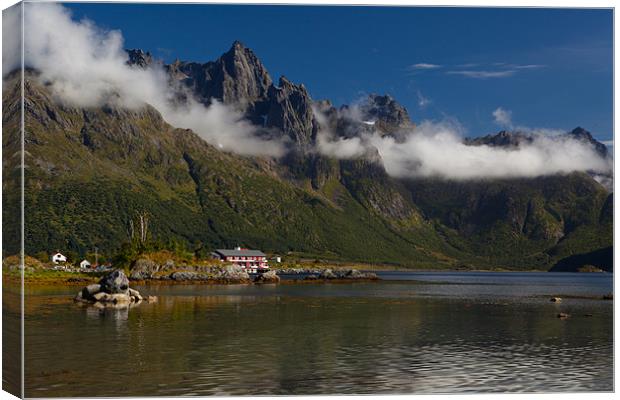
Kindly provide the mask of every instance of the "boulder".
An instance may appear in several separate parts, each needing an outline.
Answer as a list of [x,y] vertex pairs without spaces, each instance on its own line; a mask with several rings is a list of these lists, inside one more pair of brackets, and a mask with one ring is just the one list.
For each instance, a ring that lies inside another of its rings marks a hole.
[[360,279],[365,277],[365,275],[361,272],[355,269],[351,269],[351,270],[346,271],[344,275],[344,278],[351,279]]
[[131,296],[133,301],[140,301],[143,299],[139,292],[137,290],[133,289],[130,288],[128,291],[130,296]]
[[326,269],[322,271],[319,276],[320,279],[333,279],[337,278],[337,275],[330,269]]
[[81,289],[76,295],[74,298],[74,301],[79,302],[86,302],[89,300],[84,299],[83,296],[83,292]]
[[365,278],[366,279],[376,280],[379,279],[376,273],[372,272],[366,272],[365,274],[364,272]]
[[81,297],[88,300],[92,299],[95,294],[100,292],[101,290],[101,285],[99,284],[92,284],[83,288],[81,292]]
[[309,274],[311,275],[307,275],[304,279],[305,280],[317,280],[318,278],[319,277],[315,274]]
[[102,302],[109,301],[109,297],[110,295],[104,292],[99,292],[93,295],[93,299],[98,302]]
[[100,280],[101,290],[107,293],[114,294],[120,293],[121,294],[127,294],[129,287],[129,281],[125,273],[121,270],[116,270],[106,275]]
[[159,267],[154,261],[147,259],[137,259],[131,267],[130,279],[135,280],[143,280],[152,278],[155,273],[159,271]]
[[129,303],[131,302],[131,298],[128,294],[120,293],[116,293],[108,295],[108,301],[113,303],[116,304],[122,304]]
[[272,270],[258,275],[254,280],[255,283],[278,283],[280,282],[280,278],[276,273],[276,272]]
[[248,273],[240,266],[234,265],[226,265],[219,273],[216,277],[221,280],[228,282],[245,283],[250,282],[250,277]]
[[[122,271],[118,270],[105,276],[101,279],[99,284],[94,284],[86,286],[78,293],[74,299],[76,301],[87,302],[92,304],[97,307],[104,307],[113,306],[117,308],[123,308],[139,304],[144,299],[137,290],[129,288],[128,283],[128,279]],[[153,296],[149,296],[151,302],[157,300]]]
[[563,300],[559,297],[552,297],[550,300],[550,302],[553,302],[558,303],[562,301]]

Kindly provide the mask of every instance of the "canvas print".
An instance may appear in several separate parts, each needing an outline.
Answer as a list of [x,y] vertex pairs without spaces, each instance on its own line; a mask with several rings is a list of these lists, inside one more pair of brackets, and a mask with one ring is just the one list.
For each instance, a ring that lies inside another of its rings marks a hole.
[[210,396],[613,392],[613,9],[362,6],[22,2],[3,10],[2,95],[2,174],[3,390],[20,397]]

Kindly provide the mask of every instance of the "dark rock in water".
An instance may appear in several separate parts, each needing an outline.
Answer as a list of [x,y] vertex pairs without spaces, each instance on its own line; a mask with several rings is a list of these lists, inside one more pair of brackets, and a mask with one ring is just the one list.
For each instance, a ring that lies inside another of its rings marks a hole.
[[84,299],[89,300],[93,299],[93,296],[97,293],[101,291],[101,285],[99,284],[92,284],[83,288],[81,292],[81,297]]
[[139,301],[143,300],[143,298],[139,292],[137,290],[133,289],[130,288],[128,291],[132,301]]
[[101,286],[101,290],[107,293],[114,294],[118,293],[123,294],[127,294],[129,287],[129,281],[125,273],[121,270],[116,270],[102,277],[99,283]]
[[255,283],[278,283],[280,282],[280,278],[276,273],[275,271],[269,271],[258,275],[254,280]]
[[[99,284],[92,284],[85,287],[79,291],[74,299],[75,301],[89,303],[99,308],[105,308],[109,307],[120,308],[124,308],[134,306],[142,302],[143,298],[137,290],[129,288],[128,284],[128,280],[124,273],[119,269],[108,274],[101,279]],[[150,299],[149,302],[157,300]],[[150,298],[153,296],[147,296]]]
[[314,274],[309,274],[311,275],[307,275],[304,279],[305,280],[318,280],[318,276]]

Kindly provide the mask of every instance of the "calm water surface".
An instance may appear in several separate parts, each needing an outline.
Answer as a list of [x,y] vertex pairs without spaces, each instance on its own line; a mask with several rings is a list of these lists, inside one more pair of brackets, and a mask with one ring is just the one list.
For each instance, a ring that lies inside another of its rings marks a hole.
[[[488,273],[415,273],[385,272],[381,283],[198,286],[200,285],[138,287],[142,292],[159,296],[159,303],[143,304],[129,310],[100,310],[75,304],[69,300],[76,288],[52,287],[29,290],[26,300],[26,397],[66,396],[126,396],[316,394],[607,391],[613,390],[613,301],[567,298],[560,304],[548,302],[551,295],[583,297],[603,295],[612,292],[612,274]],[[558,311],[572,314],[566,321],[556,318]]]

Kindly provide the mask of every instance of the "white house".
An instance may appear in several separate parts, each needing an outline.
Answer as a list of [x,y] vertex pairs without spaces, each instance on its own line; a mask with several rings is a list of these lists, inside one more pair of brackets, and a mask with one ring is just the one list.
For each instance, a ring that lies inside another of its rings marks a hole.
[[85,259],[81,261],[80,264],[79,263],[81,269],[91,268],[91,263],[87,260]]
[[58,252],[52,255],[52,262],[56,264],[63,263],[65,263],[67,260],[66,256],[63,255],[59,252]]

